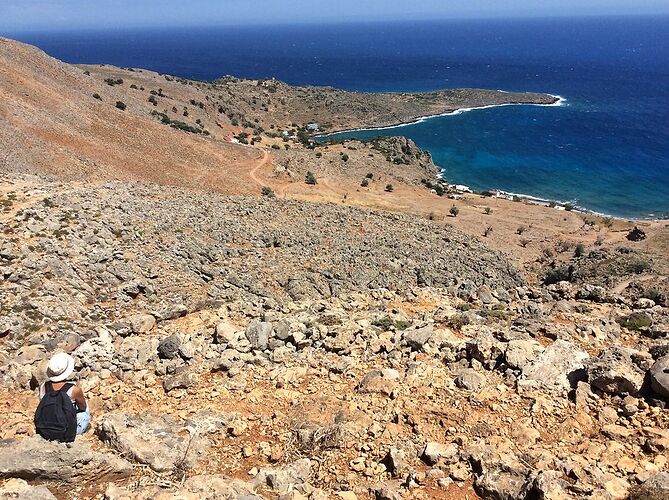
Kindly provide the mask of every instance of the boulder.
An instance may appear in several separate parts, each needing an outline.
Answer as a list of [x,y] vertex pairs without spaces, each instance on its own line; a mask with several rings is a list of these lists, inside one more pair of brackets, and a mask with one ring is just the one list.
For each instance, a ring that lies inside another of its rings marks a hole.
[[522,370],[533,362],[544,350],[543,346],[536,341],[532,340],[511,340],[508,344],[505,353],[505,360],[507,365],[512,368]]
[[385,369],[383,370],[374,370],[366,374],[356,387],[359,393],[378,393],[390,396],[397,386],[400,378],[400,373],[393,369]]
[[464,370],[459,373],[455,380],[455,383],[457,387],[473,391],[477,390],[483,386],[486,380],[485,376],[473,369],[469,368]]
[[196,384],[198,379],[197,375],[189,370],[187,367],[182,367],[173,375],[167,376],[163,381],[164,390],[168,393],[175,389],[183,389],[188,388]]
[[519,387],[551,389],[561,391],[570,389],[584,374],[584,362],[589,356],[586,352],[582,351],[572,343],[559,339],[540,353],[534,361],[528,364],[523,368],[521,378],[518,383]]
[[157,350],[160,357],[164,359],[173,359],[178,356],[180,345],[181,347],[181,338],[179,334],[175,333],[161,340],[158,346]]
[[256,486],[266,486],[277,492],[285,492],[297,485],[304,484],[308,479],[311,472],[311,461],[307,458],[303,458],[281,468],[271,469],[261,469],[254,479],[253,484]]
[[172,471],[177,463],[183,463],[188,466],[193,466],[205,453],[209,446],[208,441],[195,435],[190,435],[185,426],[178,423],[171,417],[166,415],[145,414],[132,416],[117,412],[106,414],[96,429],[97,436],[109,446],[135,461],[146,464],[156,472]]
[[268,322],[262,322],[256,319],[251,322],[248,326],[245,333],[253,349],[259,350],[263,350],[267,349],[270,336],[271,336],[273,328],[272,324]]
[[10,479],[0,487],[0,498],[4,499],[27,500],[56,500],[56,497],[44,486],[32,486],[22,479]]
[[67,444],[47,441],[36,435],[28,438],[0,442],[0,479],[9,478],[19,478],[29,480],[54,480],[65,481],[94,479],[113,479],[127,477],[132,473],[132,465],[125,460],[115,455],[93,451],[87,442],[82,440]]
[[650,370],[650,380],[652,389],[658,394],[664,397],[669,397],[669,355],[666,355],[655,362]]
[[630,500],[663,500],[669,497],[669,472],[662,472],[652,476],[640,485],[632,489],[629,496]]
[[623,347],[608,347],[599,356],[591,361],[588,366],[588,380],[592,386],[607,393],[619,395],[634,395],[638,393],[644,381],[645,371],[639,368],[638,363],[645,358],[650,358],[649,354]]
[[430,325],[425,327],[414,330],[409,331],[405,331],[403,337],[404,342],[413,350],[418,351],[423,350],[423,346],[431,339],[434,333],[433,331],[433,327]]
[[136,314],[126,319],[131,328],[132,333],[136,334],[140,334],[150,332],[154,328],[156,324],[156,320],[154,316],[150,314]]
[[453,444],[447,444],[449,445],[433,442],[428,442],[423,450],[421,457],[422,460],[429,465],[433,465],[437,463],[442,459],[449,460],[455,457],[458,452],[457,446]]

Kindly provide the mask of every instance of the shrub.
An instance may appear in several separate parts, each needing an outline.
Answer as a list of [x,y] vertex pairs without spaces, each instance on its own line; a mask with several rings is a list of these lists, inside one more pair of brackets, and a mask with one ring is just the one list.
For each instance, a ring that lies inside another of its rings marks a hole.
[[385,188],[385,191],[391,193],[389,192],[393,192],[394,188],[392,184],[387,184]]
[[595,245],[597,246],[601,246],[603,244],[604,240],[604,236],[600,234],[601,235],[598,235],[595,241]]
[[528,229],[524,226],[522,225],[518,227],[516,231],[516,234],[521,235]]
[[118,79],[108,78],[104,80],[109,86],[112,86],[119,85],[123,84],[123,79]]
[[528,247],[527,246],[530,242],[530,240],[526,238],[521,238],[520,241],[520,245],[524,248]]
[[93,96],[94,99],[102,101],[102,98],[101,98],[100,94],[96,93],[94,93]]
[[368,179],[371,179],[369,180],[373,179],[373,173],[367,173],[365,177]]
[[549,208],[555,208],[557,205],[557,203],[553,201],[550,201],[548,205]]
[[646,289],[641,295],[641,297],[653,300],[655,304],[662,305],[666,302],[666,298],[665,294],[660,291],[656,289]]
[[575,257],[582,257],[584,254],[585,256],[585,247],[582,243],[578,243],[575,248],[575,254],[574,252]]
[[265,187],[262,187],[261,192],[262,196],[271,197],[271,198],[275,197],[275,194],[271,188],[267,186],[263,186]]
[[365,178],[361,181],[361,187],[368,187],[369,185],[369,179]]
[[651,269],[652,268],[651,264],[646,260],[641,258],[633,259],[626,263],[626,268],[629,273],[640,274]]
[[521,200],[521,198],[517,195],[513,195],[513,201],[516,202],[520,202]]
[[120,109],[121,110],[125,110],[127,106],[126,105],[125,103],[121,101],[117,101],[116,104],[116,108]]
[[305,180],[306,184],[311,185],[315,185],[317,184],[317,180],[314,174],[310,171],[308,171],[306,175]]
[[349,158],[349,155],[347,154],[343,154],[342,153],[341,158],[343,162],[348,162]]
[[136,89],[138,89],[137,85],[133,84],[131,84],[130,87],[132,89],[138,90]]
[[449,213],[454,217],[457,217],[459,213],[459,209],[455,205],[451,205],[453,206],[449,209]]
[[484,209],[484,213],[487,215],[491,215],[493,213],[493,209],[491,207],[487,207]]
[[575,207],[573,204],[569,203],[568,203],[564,205],[564,210],[567,211],[573,211]]
[[279,148],[281,147],[277,144],[272,144],[271,148],[277,150],[281,149]]
[[490,226],[487,226],[484,231],[483,234],[484,237],[487,237],[493,230],[494,229]]
[[544,279],[544,284],[548,285],[557,283],[561,281],[571,281],[572,273],[572,269],[567,266],[563,266],[550,270],[547,274]]
[[154,95],[150,95],[148,99],[148,103],[149,102],[155,106],[157,106],[158,102],[155,96]]
[[648,314],[641,312],[634,312],[627,316],[622,317],[618,318],[617,322],[623,327],[632,330],[637,330],[644,329],[650,327],[652,323],[652,319]]

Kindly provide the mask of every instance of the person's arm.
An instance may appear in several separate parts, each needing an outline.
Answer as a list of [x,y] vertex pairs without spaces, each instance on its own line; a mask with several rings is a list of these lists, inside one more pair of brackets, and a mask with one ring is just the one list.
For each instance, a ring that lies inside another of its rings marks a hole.
[[78,386],[74,386],[72,392],[72,398],[75,402],[80,410],[86,410],[87,406],[87,402],[82,389]]

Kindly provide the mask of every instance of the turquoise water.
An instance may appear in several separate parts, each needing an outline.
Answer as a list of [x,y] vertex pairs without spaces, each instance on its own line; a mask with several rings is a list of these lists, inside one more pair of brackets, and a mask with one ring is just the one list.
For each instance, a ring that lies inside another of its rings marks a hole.
[[58,58],[77,63],[102,63],[145,68],[186,77],[209,80],[228,74],[253,78],[276,77],[292,84],[328,85],[359,91],[421,91],[457,87],[497,88],[512,91],[538,91],[565,96],[567,104],[561,107],[498,107],[434,119],[395,130],[350,133],[345,135],[368,138],[394,133],[406,135],[431,152],[448,181],[478,189],[494,188],[573,203],[591,210],[622,217],[665,217],[669,215],[669,17],[615,17],[607,18],[564,18],[521,20],[482,20],[312,26],[290,26],[9,34],[37,45]]

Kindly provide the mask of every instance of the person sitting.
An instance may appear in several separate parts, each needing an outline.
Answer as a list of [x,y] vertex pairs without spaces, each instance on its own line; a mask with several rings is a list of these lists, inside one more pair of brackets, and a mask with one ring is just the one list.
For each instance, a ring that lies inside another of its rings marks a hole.
[[48,380],[40,386],[40,402],[35,413],[35,425],[37,433],[47,440],[66,442],[73,442],[77,434],[81,435],[90,428],[90,407],[81,388],[68,380],[74,371],[74,359],[68,353],[58,353],[51,358],[48,364],[47,371]]

